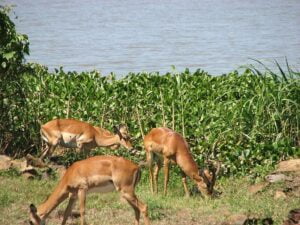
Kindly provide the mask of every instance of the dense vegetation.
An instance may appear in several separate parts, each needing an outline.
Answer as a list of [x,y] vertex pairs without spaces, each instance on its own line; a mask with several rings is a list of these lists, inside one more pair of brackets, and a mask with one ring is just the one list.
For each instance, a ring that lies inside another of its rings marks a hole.
[[[39,129],[40,125],[54,118],[65,118],[70,117],[83,120],[110,129],[117,123],[126,123],[135,141],[136,147],[142,151],[142,136],[153,127],[162,126],[168,126],[183,134],[188,140],[196,160],[200,163],[207,159],[217,159],[223,162],[224,173],[229,175],[250,173],[255,174],[273,165],[278,161],[286,158],[300,156],[300,107],[300,73],[292,71],[288,64],[285,73],[278,64],[279,71],[277,75],[266,67],[263,73],[252,67],[246,69],[241,75],[237,71],[221,76],[212,76],[201,70],[192,73],[187,69],[183,72],[174,71],[163,75],[156,73],[131,73],[121,79],[116,79],[114,73],[103,77],[97,71],[80,73],[72,72],[66,72],[61,68],[51,73],[45,67],[35,64],[25,64],[23,60],[25,54],[29,53],[27,40],[26,36],[17,33],[7,14],[3,7],[0,11],[1,17],[1,47],[0,51],[1,83],[0,152],[18,157],[28,153],[39,153],[40,145]],[[118,154],[129,156],[129,152],[118,150]],[[141,156],[131,156],[134,160],[138,161],[145,157]],[[15,42],[23,48],[13,48]]]

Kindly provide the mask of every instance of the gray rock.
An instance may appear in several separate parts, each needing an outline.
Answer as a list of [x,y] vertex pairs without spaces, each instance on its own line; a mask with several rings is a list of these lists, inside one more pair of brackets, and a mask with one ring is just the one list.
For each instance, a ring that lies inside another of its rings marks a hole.
[[273,183],[287,180],[288,178],[286,175],[282,174],[269,174],[271,175],[267,175],[265,178],[268,182]]
[[4,155],[0,155],[0,170],[6,170],[10,168],[11,168],[12,163],[11,162],[11,158],[7,156]]

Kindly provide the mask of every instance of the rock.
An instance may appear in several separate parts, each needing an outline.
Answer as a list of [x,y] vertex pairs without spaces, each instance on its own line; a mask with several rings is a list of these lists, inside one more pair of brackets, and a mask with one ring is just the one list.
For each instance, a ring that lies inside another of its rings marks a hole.
[[284,222],[282,225],[298,225],[289,220],[287,220],[285,221]]
[[33,167],[31,166],[29,166],[26,168],[22,171],[20,171],[24,174],[25,173],[29,173],[33,175],[34,176],[39,176],[39,174],[37,170]]
[[51,178],[49,177],[51,177],[49,172],[48,171],[44,171],[42,174],[41,178],[44,180],[47,180]]
[[248,218],[246,215],[242,214],[235,214],[237,215],[233,215],[228,218],[228,220],[224,223],[222,224],[231,225],[244,225]]
[[280,172],[291,172],[300,171],[300,159],[291,159],[293,160],[288,160],[280,162],[278,165],[278,169],[275,171]]
[[26,160],[16,159],[17,160],[12,160],[11,163],[12,163],[12,167],[20,171],[24,171],[27,166],[27,164]]
[[28,172],[24,172],[26,173],[22,173],[22,176],[27,179],[31,180],[35,178],[34,175]]
[[273,219],[269,217],[262,219],[261,222],[262,225],[273,225],[274,223]]
[[285,193],[282,191],[276,191],[274,197],[274,199],[285,199],[287,197]]
[[0,163],[0,170],[7,170],[11,168],[11,162],[9,161],[3,161],[1,162]]
[[[21,170],[20,168],[20,172],[25,173],[25,172],[34,173],[36,172],[35,168],[31,166],[27,166],[23,167]],[[35,172],[33,172],[31,171],[35,171]]]
[[274,223],[273,219],[269,217],[264,218],[248,217],[244,215],[234,215],[230,217],[229,216],[229,220],[225,222],[221,223],[221,225],[261,225],[259,224],[266,225],[273,225]]
[[267,175],[265,178],[268,182],[273,183],[274,183],[287,180],[288,178],[286,175],[282,174],[269,174],[271,175]]
[[42,169],[39,170],[39,171],[41,175],[42,180],[43,179],[47,179],[46,180],[51,178],[54,173],[54,169],[50,167]]
[[8,156],[4,155],[0,155],[0,161],[9,161],[12,159]]
[[300,223],[300,208],[298,209],[294,209],[290,211],[288,215],[288,219],[285,221],[284,222],[282,225],[299,225]]
[[290,211],[288,217],[289,219],[297,222],[300,223],[300,208],[296,209],[294,209]]
[[263,182],[265,183],[260,183],[252,185],[248,188],[248,190],[251,194],[255,194],[259,192],[264,190],[266,186],[267,188],[268,184],[269,183]]
[[11,168],[11,158],[5,155],[0,155],[0,170],[6,170],[10,168]]

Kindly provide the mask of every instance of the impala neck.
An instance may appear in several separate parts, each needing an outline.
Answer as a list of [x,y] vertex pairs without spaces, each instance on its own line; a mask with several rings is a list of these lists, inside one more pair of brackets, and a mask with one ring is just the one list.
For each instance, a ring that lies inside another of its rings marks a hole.
[[49,196],[47,200],[38,207],[37,213],[40,218],[40,219],[45,220],[50,213],[63,201],[68,197],[68,193],[64,185],[63,185],[61,181],[58,186],[55,189],[53,193]]
[[185,141],[178,144],[178,149],[176,153],[176,161],[179,166],[183,171],[184,173],[193,179],[195,178],[198,179],[198,166],[194,160],[192,156],[191,152],[188,145],[186,141]]
[[196,183],[199,190],[204,196],[206,196],[210,195],[207,185],[203,179],[199,174],[198,166],[197,164],[192,157],[191,153],[188,151],[184,152],[183,152],[177,156],[176,155],[177,161],[177,163],[181,168],[187,176],[188,176]]
[[109,133],[102,134],[98,131],[97,130],[98,134],[95,139],[96,139],[96,143],[99,147],[100,146],[106,147],[118,144],[120,144],[120,137],[116,134],[107,134]]
[[195,176],[195,174],[198,174],[198,166],[194,160],[190,152],[188,151],[183,151],[181,152],[176,154],[176,159],[177,163],[185,173],[189,176]]

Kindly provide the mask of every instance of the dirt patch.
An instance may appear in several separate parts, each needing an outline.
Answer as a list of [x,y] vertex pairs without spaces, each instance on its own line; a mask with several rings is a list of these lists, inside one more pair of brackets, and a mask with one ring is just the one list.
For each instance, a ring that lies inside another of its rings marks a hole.
[[293,159],[289,160],[283,161],[278,164],[276,172],[298,172],[296,171],[300,172],[300,159]]

